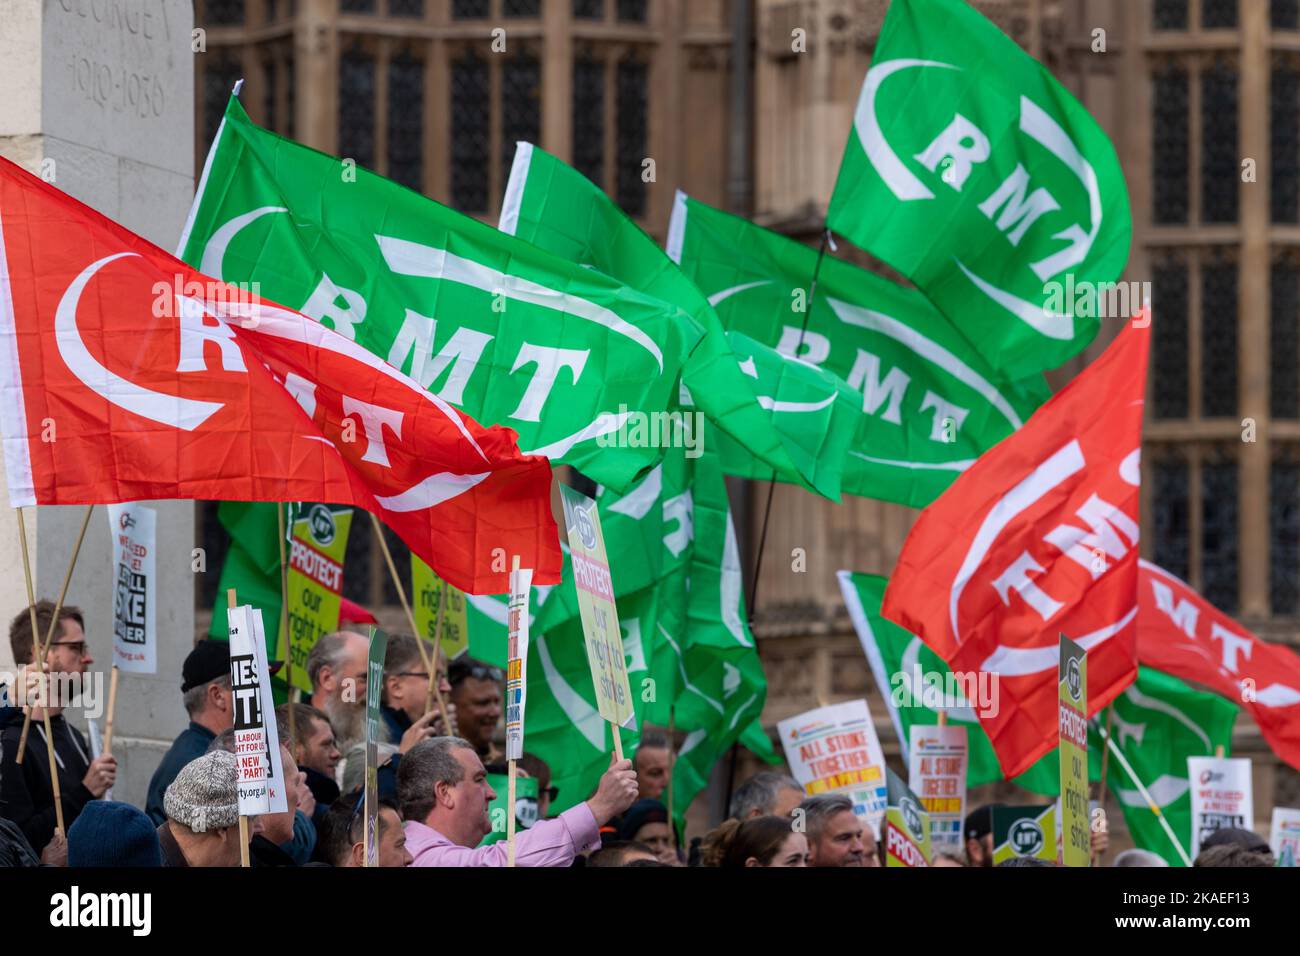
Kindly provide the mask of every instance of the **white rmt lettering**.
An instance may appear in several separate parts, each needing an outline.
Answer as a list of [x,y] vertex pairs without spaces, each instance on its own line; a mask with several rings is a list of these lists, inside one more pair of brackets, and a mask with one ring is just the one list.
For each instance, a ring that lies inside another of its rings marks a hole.
[[319,283],[308,299],[298,311],[326,325],[351,340],[356,338],[354,326],[364,321],[368,305],[358,292],[338,286],[324,273]]
[[[1120,509],[1093,494],[1075,514],[1092,528],[1092,534],[1075,526],[1060,525],[1044,536],[1045,540],[1057,547],[1069,558],[1087,569],[1095,581],[1112,566],[1103,559],[1097,561],[1097,553],[1101,553],[1116,561],[1121,560],[1138,541],[1139,531],[1137,524]],[[1127,547],[1121,539],[1121,534],[1129,540]]]
[[1057,601],[1045,592],[1028,576],[1028,572],[1033,571],[1043,573],[1044,569],[1025,551],[992,583],[1005,605],[1010,605],[1009,591],[1014,590],[1035,610],[1044,621],[1048,620],[1064,606],[1062,602]]
[[1060,205],[1044,187],[1036,188],[1026,200],[1025,192],[1029,182],[1029,174],[1018,162],[1016,167],[990,197],[977,208],[991,220],[998,211],[1002,210],[995,223],[996,227],[1005,234],[1011,245],[1018,246],[1026,231],[1044,214],[1060,209]]
[[568,368],[572,373],[572,380],[576,385],[591,350],[564,349],[535,345],[525,342],[519,352],[511,371],[515,372],[529,364],[536,363],[536,369],[517,408],[509,417],[521,421],[539,422],[542,409],[554,386],[561,368]]
[[438,321],[407,308],[405,317],[391,348],[387,360],[394,368],[403,369],[410,358],[409,376],[427,390],[447,371],[446,383],[436,393],[440,398],[454,405],[463,405],[465,388],[486,347],[494,336],[464,327],[458,328],[435,356],[432,352]]
[[[921,412],[934,409],[934,415],[930,440],[938,442],[950,442],[955,440],[956,433],[960,428],[969,413],[968,409],[949,402],[928,389],[921,405]],[[946,427],[951,421],[951,428]]]
[[1249,660],[1251,653],[1251,643],[1250,639],[1237,634],[1215,622],[1211,622],[1211,639],[1223,641],[1222,658],[1222,666],[1231,673],[1237,673],[1240,661],[1238,657],[1239,651],[1244,659]]
[[186,296],[176,295],[179,323],[180,350],[177,372],[201,372],[207,370],[204,352],[206,342],[211,342],[218,346],[221,366],[226,371],[247,372],[246,368],[232,328],[214,317],[212,326],[206,323],[207,313],[203,302]]
[[952,164],[944,169],[943,181],[957,191],[961,191],[975,164],[984,162],[990,156],[990,142],[987,136],[969,120],[960,114],[955,114],[951,122],[923,152],[916,154],[914,158],[933,173],[944,161],[950,159]]
[[387,426],[400,439],[404,413],[361,401],[345,394],[341,400],[344,416],[356,415],[361,420],[367,440],[367,449],[360,460],[391,468],[384,440],[383,428]]
[[785,325],[776,349],[780,354],[818,366],[828,358],[830,349],[830,341],[825,335],[805,330],[801,331],[798,327]]
[[900,407],[911,379],[900,367],[891,369],[882,384],[880,377],[880,361],[878,356],[858,348],[857,357],[848,377],[848,385],[864,395],[863,410],[865,414],[874,414],[888,400],[882,419],[895,424],[901,424]]
[[1189,639],[1195,640],[1199,610],[1190,600],[1175,600],[1172,589],[1162,582],[1152,579],[1150,582],[1157,608],[1168,616],[1174,624],[1182,630]]

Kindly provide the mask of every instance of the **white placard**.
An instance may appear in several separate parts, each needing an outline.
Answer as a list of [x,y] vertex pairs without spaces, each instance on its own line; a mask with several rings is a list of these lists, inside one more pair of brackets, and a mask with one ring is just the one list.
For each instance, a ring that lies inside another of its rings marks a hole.
[[887,805],[887,789],[884,758],[866,700],[861,699],[818,708],[778,723],[778,730],[792,773],[810,796],[836,793],[847,795],[853,801],[855,812],[878,836]]
[[156,543],[156,510],[136,502],[107,505],[112,545],[112,579],[114,583],[113,616],[113,664],[123,671],[156,674],[156,646],[157,577],[155,571]]
[[526,699],[526,668],[529,639],[529,601],[532,573],[532,569],[517,569],[510,572],[510,594],[508,608],[508,663],[506,687],[506,756],[508,760],[522,760],[524,748],[524,722]]
[[233,707],[237,768],[237,786],[240,814],[250,816],[286,811],[287,805],[278,739],[278,730],[270,684],[260,610],[247,605],[228,610]]
[[961,853],[964,847],[962,827],[965,815],[968,757],[967,728],[959,725],[913,725],[910,729],[909,764],[909,787],[929,814],[932,852],[937,853],[944,851]]
[[1279,867],[1300,867],[1300,809],[1275,807],[1273,811],[1271,826],[1270,847]]
[[1202,842],[1216,830],[1230,828],[1254,830],[1251,760],[1244,758],[1188,757],[1192,807],[1191,855],[1193,859],[1199,854]]

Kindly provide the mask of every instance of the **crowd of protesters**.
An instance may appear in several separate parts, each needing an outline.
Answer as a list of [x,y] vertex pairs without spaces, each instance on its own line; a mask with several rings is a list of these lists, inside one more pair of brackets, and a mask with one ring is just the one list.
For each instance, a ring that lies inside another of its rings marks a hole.
[[[308,702],[281,705],[277,711],[287,810],[250,818],[244,849],[239,820],[229,647],[224,641],[199,641],[183,663],[179,690],[189,719],[152,775],[143,809],[110,799],[118,764],[110,752],[92,757],[90,742],[48,697],[44,706],[17,707],[45,680],[86,673],[93,662],[80,609],[63,605],[42,671],[30,666],[0,701],[0,866],[238,866],[246,854],[253,867],[363,866],[367,637],[347,629],[320,638],[307,660]],[[883,866],[884,849],[844,795],[807,796],[796,779],[776,772],[762,771],[735,788],[726,821],[688,847],[680,846],[662,797],[670,779],[673,754],[668,736],[648,728],[632,760],[613,760],[589,798],[552,817],[551,769],[531,753],[518,762],[519,773],[538,780],[537,821],[516,836],[516,866],[664,867],[804,867]],[[497,669],[464,657],[428,673],[429,649],[405,634],[389,639],[382,685],[377,852],[379,866],[505,866],[506,843],[480,844],[491,831],[489,773],[504,768],[498,741],[505,676]],[[1272,866],[1268,844],[1251,831],[1222,830],[1204,843],[1196,866]],[[964,854],[939,853],[934,866],[993,866],[992,807],[982,806],[966,817]],[[36,645],[30,609],[25,608],[10,625],[10,643],[16,664],[32,665]],[[1114,866],[1164,866],[1161,857],[1139,849],[1118,854]],[[35,606],[36,634],[47,634],[57,608],[46,600]],[[65,836],[58,831],[51,763],[56,767]],[[1093,834],[1094,856],[1107,850],[1107,835],[1102,829]],[[447,713],[428,705],[435,681]],[[1017,858],[1012,865],[1050,865]]]

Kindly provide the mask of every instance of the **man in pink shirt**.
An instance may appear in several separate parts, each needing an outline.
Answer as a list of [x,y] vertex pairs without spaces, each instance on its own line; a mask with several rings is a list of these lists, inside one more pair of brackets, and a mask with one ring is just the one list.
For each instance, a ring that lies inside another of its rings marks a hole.
[[[491,829],[487,806],[496,795],[487,782],[487,773],[473,745],[459,737],[436,737],[417,744],[402,758],[397,774],[397,794],[405,821],[406,849],[413,855],[413,866],[506,866],[508,849],[503,841],[478,849],[478,844]],[[532,828],[516,833],[516,866],[569,866],[580,852],[600,847],[599,828],[626,809],[637,799],[638,785],[630,760],[614,761],[602,777],[594,795],[553,819],[538,821]]]

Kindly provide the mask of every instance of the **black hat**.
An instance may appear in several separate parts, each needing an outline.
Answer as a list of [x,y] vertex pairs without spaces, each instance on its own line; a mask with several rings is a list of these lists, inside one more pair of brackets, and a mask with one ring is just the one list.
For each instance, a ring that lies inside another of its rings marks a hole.
[[228,676],[230,672],[230,654],[228,641],[206,639],[197,643],[183,663],[182,674],[183,681],[181,689],[183,694],[195,687],[205,684],[222,676]]
[[1221,845],[1235,845],[1252,852],[1267,854],[1271,852],[1270,845],[1261,837],[1252,831],[1239,828],[1222,828],[1215,831],[1200,843],[1200,849],[1204,850]]
[[964,822],[963,831],[966,839],[981,839],[992,832],[992,810],[994,805],[990,804],[978,807],[970,812],[966,817]]
[[619,825],[617,835],[619,840],[634,840],[637,832],[645,825],[655,823],[668,823],[668,816],[666,808],[658,799],[646,798],[637,801],[626,811]]

